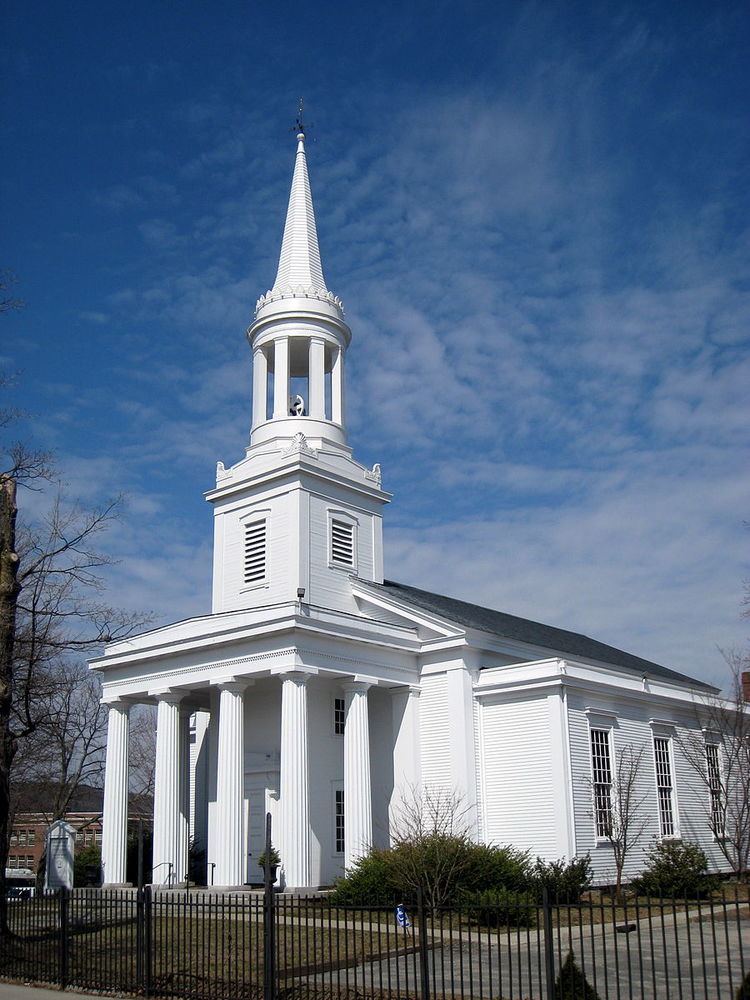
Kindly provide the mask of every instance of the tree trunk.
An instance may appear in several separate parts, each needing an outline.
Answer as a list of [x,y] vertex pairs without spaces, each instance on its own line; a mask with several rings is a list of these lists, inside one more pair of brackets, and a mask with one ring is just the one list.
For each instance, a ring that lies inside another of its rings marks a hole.
[[15,550],[16,502],[16,482],[11,476],[1,476],[0,481],[0,934],[7,934],[6,883],[5,875],[9,845],[10,783],[10,772],[16,749],[16,743],[11,730],[11,713],[13,690],[13,660],[17,604],[20,587],[18,580],[19,557]]

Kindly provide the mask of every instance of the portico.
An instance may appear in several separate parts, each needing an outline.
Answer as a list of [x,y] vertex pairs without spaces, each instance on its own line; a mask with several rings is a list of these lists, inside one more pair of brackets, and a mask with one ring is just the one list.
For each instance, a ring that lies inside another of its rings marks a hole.
[[[301,891],[329,883],[374,843],[387,844],[389,811],[399,770],[407,772],[415,751],[414,719],[400,707],[412,690],[415,636],[410,628],[399,628],[401,649],[381,648],[382,662],[345,663],[354,637],[350,621],[337,637],[330,635],[331,613],[289,606],[286,626],[301,625],[295,644],[288,632],[284,641],[241,639],[236,627],[244,617],[242,633],[260,632],[260,611],[254,624],[238,612],[214,617],[213,625],[222,626],[221,635],[189,637],[196,621],[169,626],[109,647],[107,654],[109,713],[103,853],[104,878],[107,884],[125,882],[125,827],[127,807],[127,723],[130,705],[145,703],[157,705],[157,760],[154,803],[154,884],[176,886],[185,882],[190,841],[206,851],[208,883],[231,888],[260,881],[256,860],[263,848],[258,812],[272,811],[274,844],[280,852],[285,887]],[[202,743],[201,766],[190,762],[191,716],[204,719]],[[343,793],[344,811],[343,844],[336,845],[336,792]],[[193,645],[212,652],[211,662],[196,663]],[[383,624],[371,622],[367,632],[374,648]],[[326,640],[309,638],[325,624]],[[370,747],[375,743],[381,758],[373,765]],[[198,804],[190,823],[190,797]],[[344,726],[338,724],[343,706]]]

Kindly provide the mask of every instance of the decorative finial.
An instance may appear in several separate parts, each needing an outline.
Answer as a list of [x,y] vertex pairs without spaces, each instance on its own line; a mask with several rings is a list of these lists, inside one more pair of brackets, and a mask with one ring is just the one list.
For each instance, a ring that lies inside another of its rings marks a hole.
[[305,138],[306,128],[304,121],[304,101],[302,97],[300,97],[298,107],[297,117],[294,125],[290,131],[296,131],[298,138]]

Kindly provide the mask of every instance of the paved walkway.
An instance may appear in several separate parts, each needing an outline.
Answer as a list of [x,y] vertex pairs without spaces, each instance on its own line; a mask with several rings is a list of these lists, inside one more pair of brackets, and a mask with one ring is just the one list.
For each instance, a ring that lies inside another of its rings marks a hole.
[[62,993],[58,990],[19,985],[17,984],[0,982],[0,1000],[51,1000],[55,998],[59,1000],[61,996],[69,996],[73,998],[92,998],[94,994],[85,994],[68,991]]

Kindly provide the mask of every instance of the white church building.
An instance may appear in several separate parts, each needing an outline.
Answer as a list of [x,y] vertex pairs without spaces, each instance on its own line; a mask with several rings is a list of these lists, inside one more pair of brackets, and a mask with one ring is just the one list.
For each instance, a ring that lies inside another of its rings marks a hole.
[[[679,753],[681,730],[700,730],[695,704],[715,690],[678,672],[575,633],[384,580],[383,515],[391,497],[382,486],[380,466],[365,468],[347,445],[345,410],[346,355],[352,338],[340,299],[327,289],[322,269],[307,169],[304,136],[300,131],[279,264],[273,288],[260,297],[248,335],[253,365],[252,432],[244,457],[229,469],[218,463],[215,487],[205,495],[215,514],[212,612],[109,644],[90,666],[99,674],[109,711],[102,858],[104,884],[125,883],[130,709],[144,703],[157,706],[153,881],[160,885],[179,885],[186,877],[190,841],[205,850],[210,883],[232,888],[260,882],[265,813],[271,811],[285,888],[302,891],[330,884],[371,845],[387,846],[391,819],[401,800],[431,785],[460,796],[477,840],[513,845],[550,860],[590,853],[598,880],[612,876],[612,853],[593,807],[594,787],[601,803],[609,794],[619,749],[628,744],[646,748],[639,777],[649,829],[631,863],[635,871],[651,838],[680,837],[700,843],[716,868],[722,860],[710,830],[708,792]],[[714,737],[706,733],[708,759]]]

